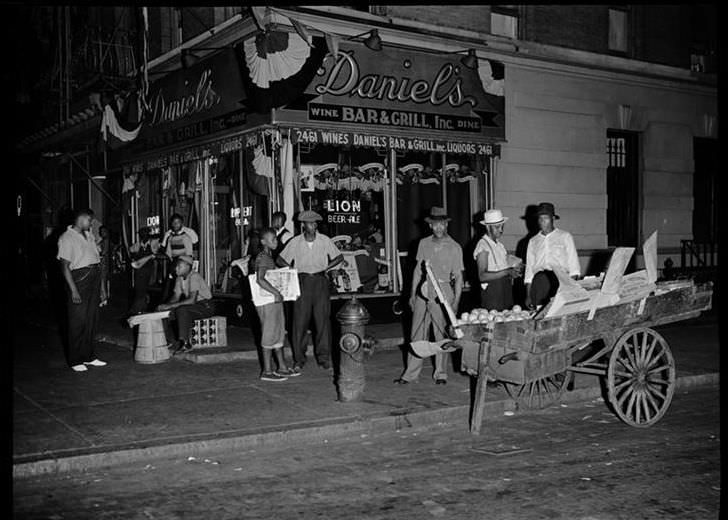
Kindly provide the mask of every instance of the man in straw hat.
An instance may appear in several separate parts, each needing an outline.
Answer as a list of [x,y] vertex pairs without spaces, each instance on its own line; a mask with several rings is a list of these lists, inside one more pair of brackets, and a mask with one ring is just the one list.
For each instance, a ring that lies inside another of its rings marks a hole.
[[327,370],[331,368],[331,335],[329,283],[326,272],[344,261],[344,257],[329,237],[317,232],[318,222],[323,218],[315,211],[302,211],[298,218],[303,227],[303,233],[290,239],[276,261],[278,265],[294,267],[298,272],[301,295],[293,304],[293,317],[292,344],[295,365],[294,369],[299,370],[303,368],[306,356],[304,341],[312,316],[315,324],[316,334],[314,349],[315,355],[320,366]]
[[485,233],[478,242],[474,251],[473,256],[477,264],[479,281],[481,282],[481,307],[490,310],[502,311],[513,307],[513,289],[512,280],[522,275],[521,264],[509,256],[505,247],[500,240],[504,230],[504,225],[508,218],[503,216],[501,210],[492,209],[484,212],[484,219],[479,223],[485,227]]
[[[448,338],[446,330],[447,322],[442,304],[436,300],[436,291],[426,276],[423,263],[428,260],[444,296],[456,313],[462,292],[464,270],[461,246],[446,233],[450,219],[442,207],[433,207],[426,219],[432,231],[432,235],[422,239],[419,244],[416,259],[417,265],[413,273],[412,290],[410,305],[413,313],[412,322],[411,341],[429,341],[430,325],[433,330],[434,341]],[[401,377],[395,380],[395,384],[407,384],[417,379],[423,367],[424,360],[410,352],[407,359],[407,367]],[[443,352],[435,355],[435,371],[433,375],[436,384],[447,384],[447,364],[449,360],[449,353]]]
[[538,205],[536,213],[540,232],[531,238],[527,248],[524,281],[526,288],[526,306],[532,308],[546,304],[555,295],[559,285],[557,277],[553,272],[554,267],[562,269],[575,279],[580,275],[580,264],[572,235],[566,231],[554,227],[554,221],[559,218],[552,203],[543,202]]

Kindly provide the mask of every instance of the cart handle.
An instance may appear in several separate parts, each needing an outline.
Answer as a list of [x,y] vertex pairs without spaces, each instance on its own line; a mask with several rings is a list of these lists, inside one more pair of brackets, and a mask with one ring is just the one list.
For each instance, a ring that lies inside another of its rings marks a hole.
[[518,358],[518,352],[512,352],[501,357],[498,361],[499,364],[502,365],[512,360],[517,360]]

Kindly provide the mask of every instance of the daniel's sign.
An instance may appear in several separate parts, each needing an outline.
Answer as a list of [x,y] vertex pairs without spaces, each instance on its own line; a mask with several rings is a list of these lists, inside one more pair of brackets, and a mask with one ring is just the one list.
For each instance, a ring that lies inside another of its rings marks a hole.
[[306,90],[308,120],[383,127],[397,127],[421,130],[475,134],[495,138],[504,138],[504,97],[486,93],[482,83],[492,80],[492,70],[503,67],[496,62],[484,62],[480,70],[467,68],[460,63],[461,54],[444,55],[415,50],[385,48],[380,51],[373,51],[359,43],[343,42],[339,54],[327,56],[317,75]]

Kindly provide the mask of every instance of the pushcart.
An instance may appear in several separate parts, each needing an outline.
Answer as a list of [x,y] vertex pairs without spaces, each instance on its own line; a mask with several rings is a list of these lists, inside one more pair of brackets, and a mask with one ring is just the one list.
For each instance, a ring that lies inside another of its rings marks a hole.
[[649,427],[661,419],[670,405],[676,384],[675,363],[667,341],[653,327],[694,318],[711,308],[712,282],[696,285],[690,282],[674,289],[667,284],[658,283],[654,294],[645,298],[600,308],[593,312],[580,312],[551,318],[484,324],[460,325],[464,340],[479,343],[478,374],[470,431],[476,435],[480,433],[484,412],[487,383],[491,381],[501,382],[520,408],[544,408],[560,401],[575,372],[598,375],[605,379],[607,400],[616,415],[624,422],[635,427]]

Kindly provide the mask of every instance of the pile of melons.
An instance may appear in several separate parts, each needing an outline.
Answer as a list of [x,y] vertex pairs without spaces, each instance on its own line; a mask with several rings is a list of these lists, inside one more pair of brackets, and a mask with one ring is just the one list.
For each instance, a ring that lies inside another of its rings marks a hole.
[[518,321],[530,319],[535,313],[528,310],[524,310],[516,304],[512,309],[501,311],[481,309],[474,309],[470,312],[463,312],[457,325],[478,324],[491,324],[502,322]]

